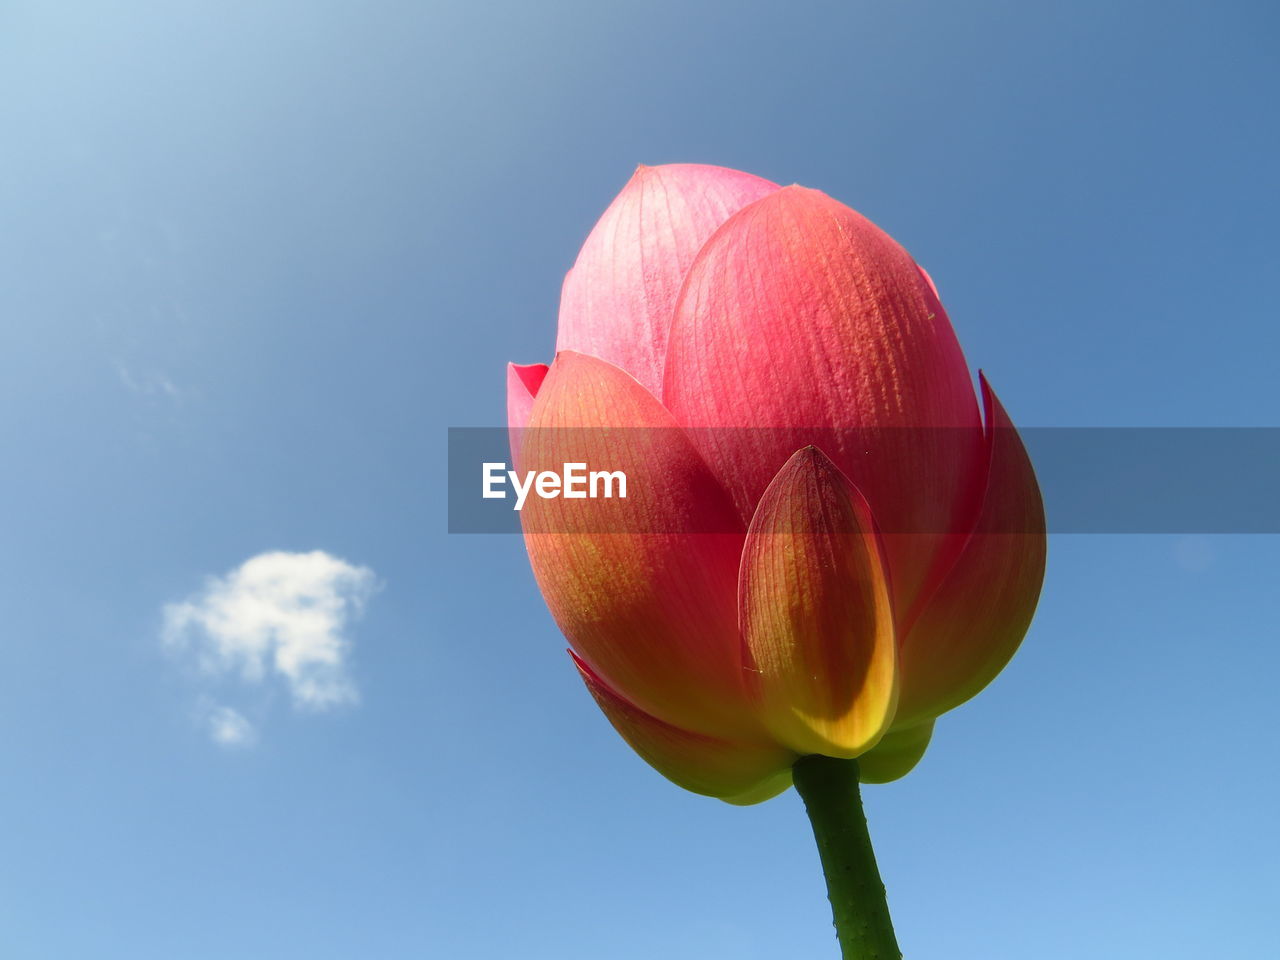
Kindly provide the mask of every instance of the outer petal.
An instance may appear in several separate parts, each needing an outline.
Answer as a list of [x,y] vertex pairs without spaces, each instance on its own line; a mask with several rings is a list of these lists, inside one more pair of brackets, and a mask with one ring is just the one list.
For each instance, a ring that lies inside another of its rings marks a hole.
[[912,727],[890,730],[872,750],[858,758],[860,781],[868,783],[883,783],[898,779],[911,771],[922,757],[930,741],[934,725],[932,720]]
[[713,470],[729,488],[742,515],[747,518],[767,484],[793,451],[808,443],[819,443],[873,504],[892,568],[896,605],[905,613],[952,532],[971,517],[981,452],[980,420],[964,358],[941,304],[910,256],[883,231],[854,211],[817,191],[788,186],[739,211],[708,241],[691,268],[675,311],[665,375],[664,404],[688,427],[771,428],[692,431]]
[[704,242],[735,210],[777,189],[777,185],[749,174],[713,166],[679,164],[639,168],[593,229],[564,283],[560,312],[557,350],[570,349],[603,358],[632,374],[656,396],[660,394],[670,319],[684,275]]
[[750,526],[744,548],[739,580],[740,622],[762,723],[779,741],[799,753],[856,758],[876,743],[890,724],[897,699],[895,633],[886,572],[868,507],[858,492],[822,452],[811,446],[795,453],[767,488]]
[[520,443],[524,429],[529,421],[535,397],[549,369],[546,364],[519,365],[510,362],[507,367],[507,411],[509,438],[513,462],[518,462]]
[[795,758],[791,757],[786,768],[778,771],[755,787],[741,794],[721,798],[724,802],[737,806],[749,806],[765,801],[782,793],[793,785],[792,768]]
[[688,790],[741,804],[762,802],[789,786],[789,770],[796,757],[787,750],[766,741],[753,742],[701,735],[666,723],[639,709],[601,680],[581,658],[574,655],[574,660],[588,689],[615,729],[642,758],[671,781]]
[[682,728],[726,736],[754,726],[745,702],[736,625],[737,566],[744,534],[727,496],[689,441],[661,405],[630,376],[602,360],[566,351],[558,356],[538,395],[523,445],[521,469],[561,471],[565,462],[586,463],[589,470],[623,471],[628,479],[626,499],[528,499],[521,515],[532,565],[545,600],[574,649],[606,683],[645,712]]
[[974,530],[954,566],[929,599],[906,637],[902,653],[902,693],[896,725],[904,727],[934,717],[972,697],[993,679],[1013,655],[1028,628],[1038,600],[1046,559],[1045,523],[1042,500],[1031,463],[1015,427],[983,377],[982,386],[987,424],[988,463],[984,497]]

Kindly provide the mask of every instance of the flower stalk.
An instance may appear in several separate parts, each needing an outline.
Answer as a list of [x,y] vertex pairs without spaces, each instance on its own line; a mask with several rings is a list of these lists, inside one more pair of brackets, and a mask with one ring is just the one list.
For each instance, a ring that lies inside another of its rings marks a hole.
[[794,784],[804,803],[812,825],[827,884],[834,924],[844,960],[900,960],[902,955],[896,940],[886,901],[885,889],[878,870],[861,801],[857,761],[814,755],[801,758],[793,767]]

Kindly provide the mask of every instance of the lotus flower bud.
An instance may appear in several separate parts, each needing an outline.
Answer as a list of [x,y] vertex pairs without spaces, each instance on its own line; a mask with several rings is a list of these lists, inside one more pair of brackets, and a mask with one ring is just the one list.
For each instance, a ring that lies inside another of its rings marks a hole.
[[736,803],[758,802],[788,787],[793,762],[808,754],[858,759],[863,780],[884,782],[904,775],[924,754],[937,717],[981,691],[1011,657],[1031,623],[1046,560],[1040,492],[1022,442],[983,376],[980,407],[963,354],[931,280],[893,239],[858,213],[816,190],[776,185],[742,172],[707,166],[641,167],[595,226],[564,283],[555,362],[508,369],[508,409],[514,458],[522,470],[552,469],[569,461],[605,464],[629,478],[626,499],[534,498],[521,515],[536,580],[590,692],[623,738],[649,763],[682,787]]

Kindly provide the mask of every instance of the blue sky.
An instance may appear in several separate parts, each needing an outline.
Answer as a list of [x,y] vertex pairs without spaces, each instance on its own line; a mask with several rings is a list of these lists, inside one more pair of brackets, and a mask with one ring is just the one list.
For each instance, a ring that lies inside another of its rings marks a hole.
[[[621,960],[835,955],[815,852],[795,794],[742,810],[678,791],[622,746],[579,684],[513,537],[445,534],[445,428],[502,424],[504,362],[549,359],[560,281],[592,223],[638,162],[712,162],[826,190],[888,228],[935,277],[966,350],[1021,425],[1277,425],[1277,11],[1267,3],[387,3],[40,3],[17,1],[0,13],[0,431],[6,456],[0,578],[0,954],[7,958],[391,958]],[[1276,750],[1280,539],[1189,535],[1054,537],[1041,611],[1018,658],[985,694],[946,718],[924,763],[903,782],[867,790],[868,811],[902,944],[910,958],[1258,957],[1280,953]],[[252,677],[252,651],[220,650],[221,675],[199,669],[200,648],[165,646],[166,613],[262,552],[318,550],[352,569],[327,629],[349,642],[340,676],[356,695],[319,705],[298,692],[307,668]],[[213,743],[209,718],[228,706],[254,728],[250,743]]]

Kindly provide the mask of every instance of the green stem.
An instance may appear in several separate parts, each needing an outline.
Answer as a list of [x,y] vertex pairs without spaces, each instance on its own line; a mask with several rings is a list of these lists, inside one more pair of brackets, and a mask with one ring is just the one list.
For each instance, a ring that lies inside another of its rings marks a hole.
[[794,784],[804,803],[811,822],[826,879],[834,923],[844,960],[900,960],[902,955],[896,941],[861,802],[857,762],[815,755],[801,758],[793,767]]

